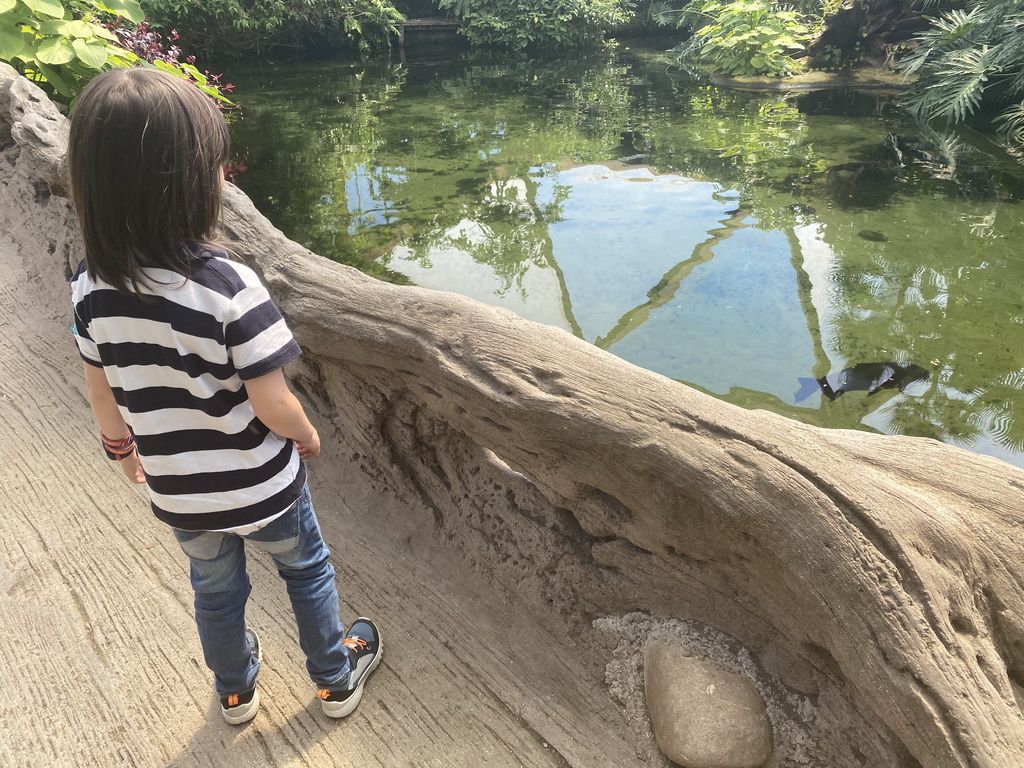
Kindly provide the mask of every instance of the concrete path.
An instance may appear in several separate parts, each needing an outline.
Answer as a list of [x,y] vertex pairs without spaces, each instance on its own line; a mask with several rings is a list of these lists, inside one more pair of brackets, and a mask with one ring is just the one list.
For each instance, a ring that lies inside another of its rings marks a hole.
[[604,660],[545,630],[535,616],[504,602],[443,548],[409,550],[397,533],[375,527],[372,509],[350,510],[343,503],[343,482],[331,475],[331,449],[310,465],[314,499],[335,561],[346,624],[361,613],[375,617],[383,628],[386,653],[356,714],[337,723],[322,716],[305,673],[285,592],[268,561],[255,555],[249,564],[254,587],[248,618],[265,645],[261,711],[252,723],[236,728],[222,722],[194,628],[186,561],[166,527],[151,516],[143,489],[131,486],[103,456],[80,383],[81,366],[70,335],[70,310],[62,264],[28,264],[0,231],[0,458],[3,462],[0,531],[0,765],[8,768],[120,766],[355,766],[359,767],[640,766],[629,728],[603,682]]

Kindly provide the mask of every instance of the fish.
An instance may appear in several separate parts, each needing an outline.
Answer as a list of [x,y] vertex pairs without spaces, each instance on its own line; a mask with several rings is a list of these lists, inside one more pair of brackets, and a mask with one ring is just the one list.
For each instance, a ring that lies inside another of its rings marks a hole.
[[930,371],[918,365],[888,361],[882,362],[859,363],[844,369],[838,373],[819,378],[798,378],[800,387],[794,396],[794,402],[800,402],[819,390],[832,402],[845,393],[853,391],[866,391],[869,396],[885,389],[897,389],[902,392],[909,386],[929,379]]

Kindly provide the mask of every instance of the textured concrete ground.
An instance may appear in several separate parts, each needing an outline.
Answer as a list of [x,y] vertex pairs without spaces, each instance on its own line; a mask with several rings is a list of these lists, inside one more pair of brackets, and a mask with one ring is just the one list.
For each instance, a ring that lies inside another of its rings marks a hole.
[[186,562],[166,527],[150,515],[143,489],[131,486],[102,455],[80,383],[81,365],[69,334],[70,312],[60,264],[27,264],[0,231],[0,449],[3,508],[0,525],[0,765],[11,768],[145,766],[444,766],[626,766],[639,764],[629,733],[601,678],[604,660],[590,659],[568,639],[552,636],[518,607],[503,602],[446,551],[409,545],[375,524],[373,508],[347,509],[343,481],[332,472],[334,445],[310,466],[314,498],[335,560],[345,622],[363,613],[379,619],[387,652],[354,716],[336,723],[322,716],[303,668],[285,592],[267,559],[251,558],[254,587],[248,619],[264,642],[263,708],[251,724],[233,728],[222,721],[194,629]]

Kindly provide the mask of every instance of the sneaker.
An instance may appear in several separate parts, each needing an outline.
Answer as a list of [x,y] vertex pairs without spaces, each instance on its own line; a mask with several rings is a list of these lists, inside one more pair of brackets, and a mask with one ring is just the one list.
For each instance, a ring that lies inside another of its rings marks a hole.
[[[258,690],[254,687],[248,691],[236,694],[229,694],[220,698],[222,715],[229,724],[235,725],[244,723],[252,719],[256,715],[260,701]],[[258,637],[253,630],[246,628],[246,636],[250,644],[252,656],[257,664],[261,662],[261,649]]]
[[340,690],[319,689],[317,694],[325,715],[332,718],[342,718],[352,713],[360,702],[365,682],[369,675],[379,664],[382,654],[382,643],[379,631],[374,622],[365,618],[358,618],[351,627],[349,636],[343,642],[348,649],[351,669],[346,687]]

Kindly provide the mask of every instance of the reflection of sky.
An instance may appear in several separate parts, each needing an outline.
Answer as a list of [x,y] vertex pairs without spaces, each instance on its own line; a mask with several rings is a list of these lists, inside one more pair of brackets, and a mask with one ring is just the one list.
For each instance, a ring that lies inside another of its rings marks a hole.
[[647,169],[616,173],[602,166],[586,166],[541,178],[537,200],[542,210],[554,197],[556,184],[571,187],[571,195],[563,205],[564,219],[549,226],[554,258],[562,272],[575,319],[589,342],[608,334],[624,314],[648,301],[648,294],[670,269],[691,257],[697,245],[707,240],[709,231],[720,228],[726,209],[735,205],[712,199],[717,186],[676,176],[652,176]]
[[485,303],[506,308],[527,319],[571,330],[571,326],[566,316],[561,285],[554,270],[540,266],[535,259],[528,259],[512,286],[496,274],[491,266],[474,258],[472,253],[449,242],[455,240],[478,244],[490,237],[490,232],[479,224],[465,220],[445,233],[447,242],[443,240],[432,244],[420,253],[402,244],[380,260],[387,267],[408,277],[417,285],[438,290],[453,291]]
[[746,388],[773,394],[790,403],[798,387],[797,376],[810,376],[814,365],[813,348],[799,294],[788,241],[782,232],[765,232],[748,228],[738,230],[727,240],[713,247],[714,259],[698,266],[681,285],[673,300],[652,312],[647,322],[609,350],[634,363],[723,395],[739,383]]
[[345,182],[348,207],[351,219],[348,229],[349,235],[354,235],[359,231],[385,224],[397,217],[395,206],[392,202],[385,199],[380,189],[380,175],[397,184],[405,183],[408,177],[394,172],[371,176],[367,174],[366,164],[359,164]]

